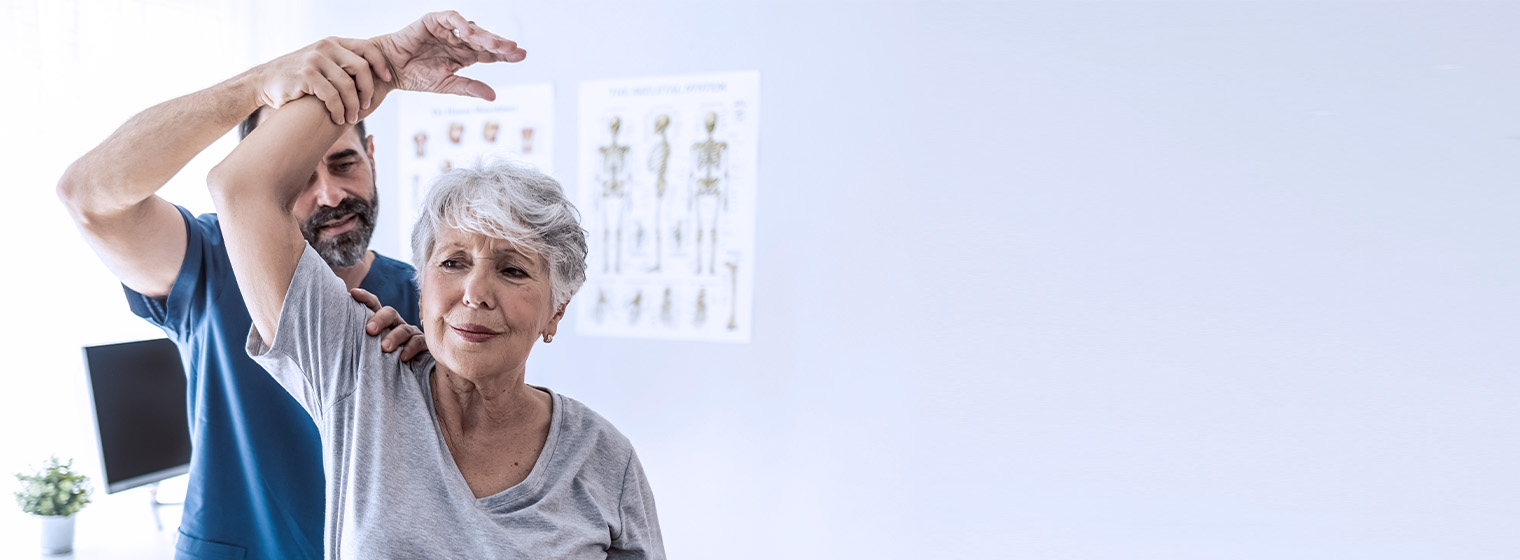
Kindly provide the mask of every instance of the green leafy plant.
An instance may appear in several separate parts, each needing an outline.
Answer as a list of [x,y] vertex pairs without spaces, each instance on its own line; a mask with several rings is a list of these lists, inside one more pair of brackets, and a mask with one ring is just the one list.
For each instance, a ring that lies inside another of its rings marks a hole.
[[21,490],[15,493],[17,502],[25,513],[44,516],[68,516],[77,512],[90,502],[90,490],[87,477],[72,471],[72,460],[62,464],[56,457],[51,457],[44,465],[42,469],[30,474],[19,473],[16,475],[22,486]]

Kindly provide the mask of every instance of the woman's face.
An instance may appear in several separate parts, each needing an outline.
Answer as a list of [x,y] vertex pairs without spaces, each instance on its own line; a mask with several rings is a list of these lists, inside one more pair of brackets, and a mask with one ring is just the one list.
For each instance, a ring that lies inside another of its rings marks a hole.
[[564,309],[554,306],[547,262],[538,255],[519,251],[508,242],[445,226],[439,233],[423,274],[420,312],[428,348],[438,362],[457,374],[473,380],[505,373],[521,374],[528,355],[536,339],[545,334],[554,334]]

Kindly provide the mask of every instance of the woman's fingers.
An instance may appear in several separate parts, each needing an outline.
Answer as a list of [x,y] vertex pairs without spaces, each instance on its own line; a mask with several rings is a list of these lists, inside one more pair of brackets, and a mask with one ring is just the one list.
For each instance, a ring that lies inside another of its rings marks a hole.
[[474,97],[490,101],[495,101],[495,90],[485,83],[458,75],[450,75],[440,82],[438,86],[438,92]]
[[485,29],[454,11],[446,11],[428,15],[436,16],[435,21],[442,27],[448,30],[466,46],[474,50],[492,53],[496,56],[488,58],[482,58],[481,62],[501,61],[506,62],[514,62],[522,60],[527,52],[518,48],[517,44]]

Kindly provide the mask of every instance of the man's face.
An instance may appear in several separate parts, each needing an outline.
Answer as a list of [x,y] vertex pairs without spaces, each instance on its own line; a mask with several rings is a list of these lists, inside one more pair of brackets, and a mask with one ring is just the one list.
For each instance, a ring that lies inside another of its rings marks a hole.
[[313,173],[308,185],[296,200],[292,213],[299,222],[302,235],[333,268],[346,268],[356,265],[364,256],[373,233],[378,213],[378,199],[374,173],[372,136],[361,142],[356,133],[346,132],[328,150]]
[[[373,233],[378,214],[378,201],[373,158],[373,137],[362,138],[350,127],[328,149],[309,180],[308,184],[295,201],[292,214],[298,221],[302,235],[332,268],[347,268],[356,265],[364,256]],[[258,123],[262,125],[274,112],[262,110],[258,116]]]

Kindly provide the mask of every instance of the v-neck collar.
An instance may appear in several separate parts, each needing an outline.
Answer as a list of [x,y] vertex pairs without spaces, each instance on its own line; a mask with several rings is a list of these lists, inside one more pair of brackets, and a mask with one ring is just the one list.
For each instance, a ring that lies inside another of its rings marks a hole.
[[427,406],[433,423],[436,445],[444,459],[445,476],[452,491],[471,497],[480,508],[487,510],[509,509],[519,502],[536,494],[542,487],[547,478],[546,471],[560,438],[564,404],[559,394],[545,387],[529,386],[547,392],[551,397],[550,431],[530,473],[524,480],[498,493],[476,499],[455,462],[443,434],[434,402],[431,378],[436,370],[436,360],[430,360],[426,375],[422,377]]

